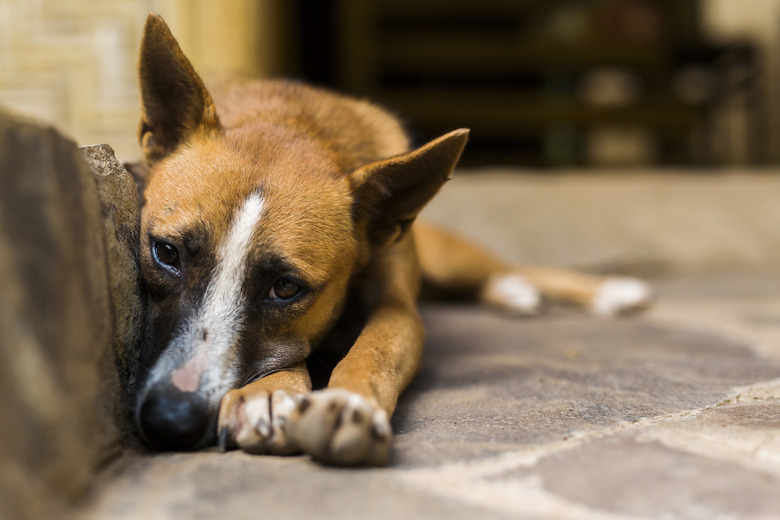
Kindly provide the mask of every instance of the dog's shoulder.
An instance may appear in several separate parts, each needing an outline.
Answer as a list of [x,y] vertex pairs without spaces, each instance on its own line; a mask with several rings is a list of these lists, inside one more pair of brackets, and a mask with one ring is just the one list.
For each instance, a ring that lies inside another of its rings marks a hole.
[[245,128],[261,122],[284,126],[316,139],[334,152],[345,171],[350,171],[371,162],[403,153],[409,149],[408,138],[398,118],[373,103],[342,95],[296,81],[280,80],[257,80],[237,77],[215,81],[209,85],[222,125],[226,128]]

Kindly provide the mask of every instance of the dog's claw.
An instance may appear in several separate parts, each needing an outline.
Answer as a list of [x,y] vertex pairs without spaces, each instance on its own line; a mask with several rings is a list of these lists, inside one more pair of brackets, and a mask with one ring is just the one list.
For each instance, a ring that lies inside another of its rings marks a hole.
[[386,464],[389,456],[392,433],[387,414],[370,403],[360,395],[340,389],[328,389],[315,393],[300,402],[284,428],[290,438],[304,451],[320,462],[337,465],[373,465],[380,466]]
[[218,439],[218,447],[220,452],[224,453],[228,451],[228,447],[229,431],[227,427],[223,427],[219,430]]
[[270,393],[266,391],[248,392],[242,389],[229,391],[223,398],[220,409],[218,442],[221,449],[236,447],[249,453],[260,454],[290,455],[300,451],[289,439],[283,429],[286,419],[296,406],[296,398],[280,390]]

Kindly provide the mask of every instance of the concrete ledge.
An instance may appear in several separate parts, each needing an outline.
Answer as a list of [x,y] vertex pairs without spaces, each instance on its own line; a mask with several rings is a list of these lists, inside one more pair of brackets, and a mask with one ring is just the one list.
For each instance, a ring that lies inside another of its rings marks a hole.
[[59,518],[92,487],[94,474],[119,454],[125,414],[121,390],[131,379],[125,370],[121,384],[117,375],[117,359],[122,367],[128,357],[137,355],[142,307],[138,281],[137,252],[138,204],[132,180],[116,161],[109,147],[94,147],[86,152],[93,171],[76,145],[51,127],[0,114],[0,353],[0,519]]

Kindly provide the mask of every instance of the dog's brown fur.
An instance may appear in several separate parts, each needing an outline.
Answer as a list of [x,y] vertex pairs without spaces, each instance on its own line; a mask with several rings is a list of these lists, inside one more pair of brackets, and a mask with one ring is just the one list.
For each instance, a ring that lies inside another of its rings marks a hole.
[[[412,151],[398,120],[373,105],[291,82],[231,81],[206,89],[160,17],[149,15],[139,56],[143,112],[139,136],[150,170],[142,215],[142,268],[149,295],[149,317],[142,360],[148,375],[138,389],[137,415],[140,432],[150,443],[169,448],[194,448],[213,442],[217,430],[221,445],[258,453],[307,452],[318,460],[338,464],[381,464],[387,461],[391,434],[388,420],[400,394],[419,367],[424,333],[416,305],[421,276],[437,288],[461,293],[510,310],[526,311],[508,299],[500,284],[508,278],[525,280],[551,297],[589,305],[605,280],[560,270],[516,268],[434,227],[411,223],[448,178],[466,143],[468,130],[456,130]],[[306,361],[320,344],[335,345],[349,329],[358,331],[342,348],[346,355],[336,364],[325,389],[314,393]],[[277,291],[301,289],[291,298],[278,298]],[[218,287],[229,287],[235,294],[221,294]],[[223,249],[237,243],[235,252]]]

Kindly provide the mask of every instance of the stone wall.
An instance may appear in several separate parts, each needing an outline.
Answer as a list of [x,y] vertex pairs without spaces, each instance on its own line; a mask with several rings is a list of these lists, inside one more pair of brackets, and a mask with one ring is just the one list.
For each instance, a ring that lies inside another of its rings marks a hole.
[[[102,221],[105,240],[110,309],[113,322],[112,350],[116,359],[116,364],[123,400],[135,385],[135,375],[132,370],[138,363],[145,305],[142,296],[142,282],[140,272],[138,251],[140,224],[140,211],[137,187],[130,174],[116,158],[111,147],[105,144],[86,147],[82,150],[95,179],[102,212]],[[120,423],[123,427],[127,425],[129,417],[122,417]]]
[[117,370],[137,348],[138,328],[143,311],[134,245],[138,231],[138,206],[135,188],[129,175],[117,164],[109,147],[94,147],[85,151],[89,166],[82,151],[53,128],[13,118],[0,112],[0,289],[0,464],[0,519],[33,519],[56,517],[88,490],[94,473],[119,453],[126,416],[120,395],[130,382],[129,370]]

